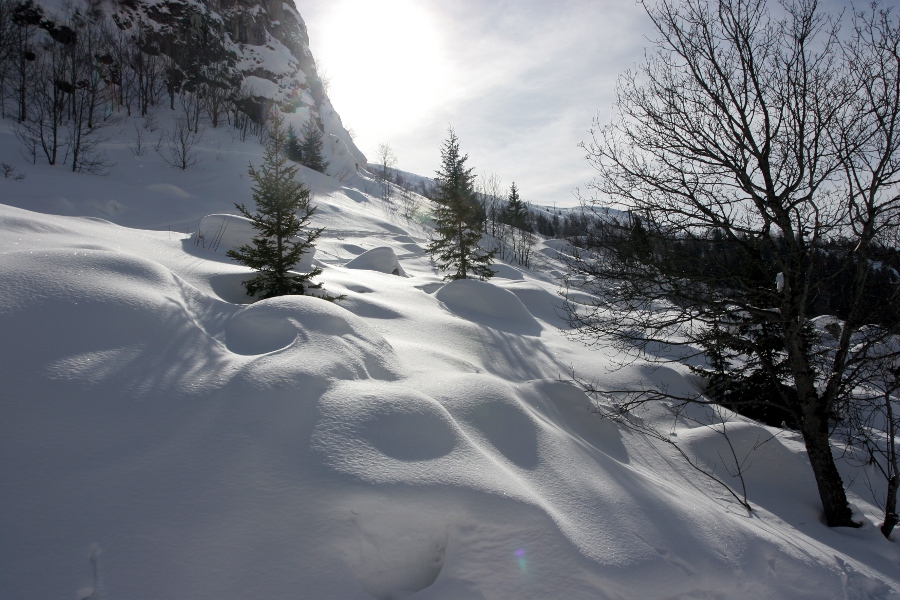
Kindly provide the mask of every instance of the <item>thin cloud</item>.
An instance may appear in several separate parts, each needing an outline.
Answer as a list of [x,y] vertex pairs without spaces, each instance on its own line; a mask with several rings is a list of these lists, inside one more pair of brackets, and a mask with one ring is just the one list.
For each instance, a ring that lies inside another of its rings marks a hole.
[[[585,0],[490,2],[467,0],[460,2],[422,2],[417,5],[429,12],[440,31],[446,63],[441,66],[442,80],[420,78],[421,85],[435,88],[420,90],[420,97],[429,98],[428,110],[405,114],[406,120],[366,117],[363,123],[336,101],[336,109],[357,134],[357,144],[370,154],[380,142],[390,142],[399,158],[401,168],[430,176],[439,164],[439,149],[450,123],[455,127],[472,165],[480,171],[496,173],[504,182],[517,181],[525,198],[539,204],[573,204],[572,190],[590,180],[591,170],[577,144],[584,139],[595,115],[612,107],[617,75],[640,59],[645,41],[643,29],[649,24],[638,3]],[[317,20],[326,20],[328,8],[310,0],[300,0],[297,4],[309,27],[313,52],[318,57],[316,35],[341,35],[317,30]],[[386,65],[384,89],[390,90],[392,78],[418,78],[416,73],[396,72]],[[330,68],[332,80],[342,76]],[[340,43],[352,46],[354,40],[347,38]],[[358,48],[361,57],[366,56],[366,48]]]

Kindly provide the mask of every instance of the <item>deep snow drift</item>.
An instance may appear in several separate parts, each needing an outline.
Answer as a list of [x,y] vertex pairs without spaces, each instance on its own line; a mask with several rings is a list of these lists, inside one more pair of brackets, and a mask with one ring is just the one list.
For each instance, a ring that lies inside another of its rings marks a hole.
[[[261,161],[259,143],[233,141],[225,130],[207,131],[201,163],[185,172],[167,168],[155,155],[135,156],[128,149],[129,122],[109,149],[118,164],[106,178],[72,174],[59,167],[23,165],[12,135],[0,137],[0,160],[16,165],[26,179],[0,179],[0,382],[0,598],[70,598],[91,593],[91,547],[99,548],[99,595],[109,599],[319,598],[323,599],[602,598],[888,598],[900,596],[900,551],[873,526],[881,518],[861,488],[852,496],[864,529],[825,528],[802,445],[797,436],[735,418],[729,423],[738,453],[748,453],[758,440],[779,435],[752,453],[747,489],[755,511],[750,516],[714,483],[697,475],[676,453],[602,420],[580,389],[565,381],[573,368],[584,376],[601,375],[610,357],[566,340],[556,309],[559,242],[541,243],[536,271],[500,264],[495,280],[443,283],[426,256],[427,226],[406,221],[377,198],[376,184],[364,177],[336,179],[302,169],[319,209],[313,223],[327,228],[315,252],[327,290],[347,297],[335,304],[308,297],[285,297],[248,304],[239,283],[248,272],[224,257],[225,246],[241,242],[240,226],[222,231],[222,224],[235,202],[251,202],[246,163]],[[671,430],[702,463],[716,466],[726,449],[719,435],[678,421]],[[635,365],[604,376],[689,386],[683,372]],[[672,421],[666,406],[644,418]]]

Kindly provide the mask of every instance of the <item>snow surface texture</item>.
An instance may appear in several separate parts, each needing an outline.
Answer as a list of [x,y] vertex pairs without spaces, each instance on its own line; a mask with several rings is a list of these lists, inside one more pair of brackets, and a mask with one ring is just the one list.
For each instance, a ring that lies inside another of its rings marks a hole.
[[[135,157],[128,149],[129,122],[109,145],[117,167],[105,178],[71,174],[62,167],[23,165],[11,134],[0,134],[0,160],[17,165],[25,180],[0,179],[0,333],[0,541],[0,598],[70,598],[93,585],[90,556],[97,557],[101,597],[112,600],[174,598],[461,599],[896,598],[900,589],[900,552],[874,526],[881,516],[860,487],[851,496],[865,528],[833,531],[822,524],[817,496],[801,443],[795,435],[735,418],[729,424],[738,453],[750,452],[759,440],[779,435],[753,452],[746,479],[754,513],[748,516],[725,491],[693,472],[678,455],[601,419],[579,389],[563,381],[573,368],[588,377],[611,359],[564,339],[552,258],[567,249],[559,240],[538,246],[538,271],[502,264],[491,283],[464,280],[445,284],[426,256],[428,229],[404,220],[375,197],[376,184],[362,176],[344,182],[301,168],[319,209],[313,222],[326,228],[315,255],[327,290],[347,297],[335,304],[307,297],[282,297],[247,305],[239,282],[249,274],[222,253],[251,234],[228,214],[234,202],[251,202],[246,162],[260,163],[259,144],[232,142],[226,131],[207,131],[199,165],[183,172],[168,168],[154,155]],[[694,456],[734,485],[719,463],[728,451],[720,435],[673,418],[662,405],[657,416]],[[691,385],[681,370],[648,370],[639,363],[607,377],[623,380],[638,378],[675,387]],[[217,248],[208,243],[227,220]]]
[[378,247],[364,252],[359,256],[346,264],[345,268],[376,271],[401,276],[406,276],[393,249],[389,247]]

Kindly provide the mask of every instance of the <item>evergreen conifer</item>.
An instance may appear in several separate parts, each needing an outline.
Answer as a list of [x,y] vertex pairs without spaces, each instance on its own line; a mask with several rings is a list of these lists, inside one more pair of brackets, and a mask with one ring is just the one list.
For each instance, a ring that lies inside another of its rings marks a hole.
[[441,147],[442,165],[436,176],[435,213],[435,237],[428,248],[433,260],[437,259],[438,269],[450,273],[444,279],[455,280],[474,276],[484,281],[495,274],[489,267],[497,250],[486,252],[478,246],[482,235],[479,225],[480,208],[474,188],[473,169],[464,167],[469,156],[459,154],[459,140],[451,127],[448,138]]
[[325,160],[323,152],[324,145],[323,134],[314,120],[310,117],[304,124],[301,131],[304,140],[300,144],[300,155],[301,163],[311,169],[324,173],[329,163]]
[[291,160],[295,162],[302,162],[302,152],[300,142],[296,134],[296,132],[292,124],[288,126],[287,133],[287,141],[285,149],[285,155]]
[[525,204],[520,198],[516,184],[514,181],[511,185],[507,203],[503,210],[503,221],[507,224],[518,229],[530,230],[528,222],[528,209]]
[[256,212],[252,213],[242,204],[236,204],[237,210],[251,221],[258,234],[249,245],[227,251],[227,255],[239,263],[254,269],[258,273],[249,280],[242,282],[250,296],[258,295],[262,298],[291,294],[305,294],[308,289],[318,289],[322,284],[313,284],[310,280],[321,273],[321,268],[316,267],[306,274],[292,271],[322,232],[323,228],[309,228],[308,223],[315,210],[310,204],[309,189],[296,180],[297,166],[288,164],[285,150],[288,139],[283,127],[283,117],[276,111],[272,114],[270,137],[265,149],[264,163],[257,169],[250,165],[249,174],[254,183],[253,198],[256,204]]

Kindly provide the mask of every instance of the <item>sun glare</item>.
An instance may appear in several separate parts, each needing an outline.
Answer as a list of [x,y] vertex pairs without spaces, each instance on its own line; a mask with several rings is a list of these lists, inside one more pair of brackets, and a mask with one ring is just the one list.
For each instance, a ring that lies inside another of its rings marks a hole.
[[408,127],[440,101],[445,83],[439,31],[434,18],[424,9],[410,0],[388,0],[375,3],[370,0],[338,0],[326,18],[322,34],[324,38],[313,42],[317,58],[324,67],[331,81],[330,97],[347,124],[355,128],[364,141],[371,136],[385,136]]

